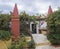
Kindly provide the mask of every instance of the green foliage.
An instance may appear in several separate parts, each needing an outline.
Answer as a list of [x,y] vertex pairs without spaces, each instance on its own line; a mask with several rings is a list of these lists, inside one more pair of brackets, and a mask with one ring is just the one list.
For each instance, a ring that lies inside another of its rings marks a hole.
[[11,37],[11,32],[2,30],[0,30],[0,40],[9,40]]
[[48,26],[48,31],[49,31],[47,35],[49,41],[53,44],[60,44],[60,10],[59,10],[57,11],[56,11],[48,16],[47,21],[47,26],[48,24],[47,28]]
[[32,15],[34,16],[31,16],[25,12],[21,12],[20,17],[20,29],[21,33],[25,34],[27,36],[28,35],[29,37],[30,29],[30,23],[31,21],[35,22],[36,18],[36,16]]
[[15,40],[17,41],[12,41],[11,46],[7,48],[10,49],[34,49],[35,48],[35,44],[33,40],[32,40],[28,42],[27,42],[24,34],[22,34],[19,39]]
[[[25,12],[22,12],[19,14],[20,18],[20,32],[26,35],[27,36],[31,35],[29,34],[30,32],[30,23],[31,21],[35,22],[36,18],[36,16],[35,15],[31,16]],[[9,26],[10,24],[9,23],[11,20],[11,15],[7,14],[0,14],[0,30],[4,30],[8,31],[9,29],[9,32],[11,28]]]
[[9,30],[10,29],[9,26],[10,18],[11,16],[7,14],[0,14],[0,30]]
[[27,44],[27,41],[26,43],[25,37],[22,37],[16,41],[13,41],[10,47],[8,48],[11,49],[25,49]]
[[31,49],[35,49],[35,44],[33,40],[32,38],[32,40],[28,42],[28,48]]
[[49,34],[47,35],[49,42],[50,40],[51,44],[55,45],[60,44],[60,34]]

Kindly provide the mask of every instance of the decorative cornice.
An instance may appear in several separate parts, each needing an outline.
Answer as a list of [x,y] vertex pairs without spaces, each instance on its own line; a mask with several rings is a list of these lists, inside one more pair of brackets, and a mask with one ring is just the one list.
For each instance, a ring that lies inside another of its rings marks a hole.
[[10,18],[15,19],[19,19],[19,17],[17,16],[13,16]]

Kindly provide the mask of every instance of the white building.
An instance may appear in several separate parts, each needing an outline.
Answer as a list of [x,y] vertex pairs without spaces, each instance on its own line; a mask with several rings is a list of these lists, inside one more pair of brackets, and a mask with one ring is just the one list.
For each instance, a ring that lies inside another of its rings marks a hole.
[[[38,21],[37,20],[35,25],[34,22],[30,22],[30,31],[33,33],[37,33],[37,34],[41,32],[38,30],[47,30],[47,24],[46,19],[50,13],[51,14],[53,12],[51,7],[50,5],[48,9],[48,13],[45,17],[44,15],[37,17]],[[34,28],[34,26],[35,26],[35,27]]]
[[[35,23],[34,22],[30,22],[30,30],[32,33],[36,33],[39,34],[40,33],[39,30],[46,30],[47,29],[47,22],[45,20],[46,20],[46,17],[45,16],[37,17],[38,20],[37,21],[35,21]],[[35,23],[36,23],[36,24]]]

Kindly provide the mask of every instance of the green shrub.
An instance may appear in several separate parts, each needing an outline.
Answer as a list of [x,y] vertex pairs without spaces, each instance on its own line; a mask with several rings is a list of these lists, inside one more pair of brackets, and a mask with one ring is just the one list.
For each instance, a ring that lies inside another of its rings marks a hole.
[[32,40],[28,42],[28,48],[31,49],[35,49],[35,44],[33,40]]
[[26,35],[22,34],[19,39],[15,40],[17,41],[12,41],[12,43],[10,47],[7,49],[35,49],[35,44],[33,40],[32,40],[28,42],[26,41],[25,36]]
[[7,14],[0,14],[0,30],[10,30],[9,26],[10,18],[11,20],[11,15]]
[[[27,42],[26,42],[28,46],[26,47],[29,49],[35,49],[35,43],[33,39],[31,41]],[[23,38],[21,37],[26,37],[26,35],[22,33],[21,33],[20,37]],[[27,35],[27,37],[28,37],[28,36]]]
[[19,37],[21,38],[16,40],[17,41],[12,41],[12,43],[10,47],[7,49],[25,49],[27,44],[27,43],[24,36],[21,36],[23,37]]
[[60,10],[56,11],[48,16],[47,21],[48,34],[47,35],[48,40],[53,44],[60,44]]
[[9,40],[11,37],[11,32],[2,30],[0,30],[0,40]]
[[49,42],[50,40],[51,44],[56,45],[60,44],[60,34],[49,34],[47,35]]

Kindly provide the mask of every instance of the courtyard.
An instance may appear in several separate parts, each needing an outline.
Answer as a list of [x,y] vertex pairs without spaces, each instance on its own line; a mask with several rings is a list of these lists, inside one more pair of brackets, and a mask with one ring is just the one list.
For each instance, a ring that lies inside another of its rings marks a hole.
[[0,0],[0,6],[1,4],[0,9],[0,49],[60,49],[60,10],[59,3],[60,5],[60,0],[56,1],[49,1],[51,0],[47,1],[48,0],[44,1],[45,0],[41,1],[43,0],[28,1],[28,0],[26,1],[22,0],[24,1],[20,0],[21,1],[17,0],[17,1],[15,0],[11,1],[13,0],[8,1],[6,0],[2,1],[4,0]]

